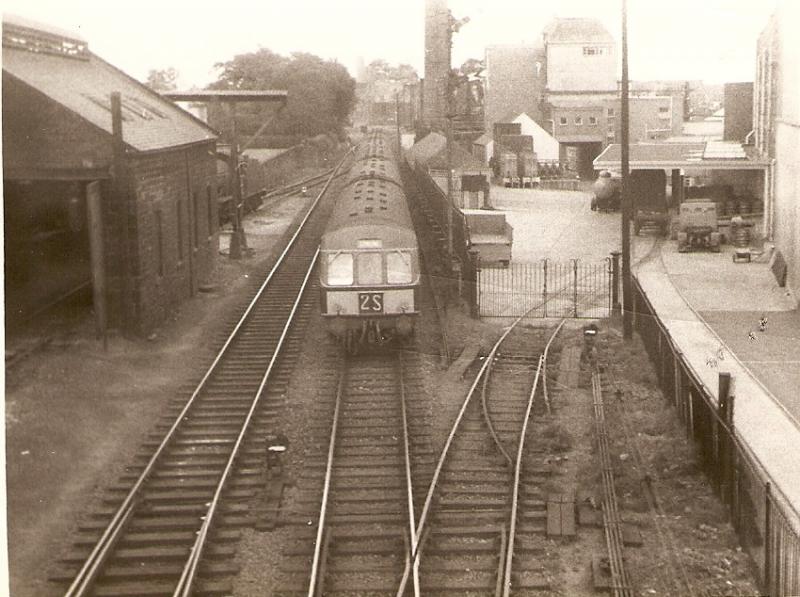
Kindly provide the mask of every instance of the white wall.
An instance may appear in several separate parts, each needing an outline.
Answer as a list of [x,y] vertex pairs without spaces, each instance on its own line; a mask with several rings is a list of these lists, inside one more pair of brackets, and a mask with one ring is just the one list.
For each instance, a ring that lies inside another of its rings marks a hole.
[[788,266],[788,284],[796,297],[800,296],[800,71],[800,56],[797,51],[796,23],[800,22],[800,6],[795,2],[786,2],[778,13],[779,44],[777,104],[774,123],[775,141],[774,236],[776,245],[783,254]]
[[521,124],[521,135],[529,135],[533,137],[534,149],[538,160],[559,160],[559,142],[547,131],[526,114],[521,114],[512,121],[512,122]]
[[[547,43],[547,90],[552,91],[608,91],[617,89],[616,64],[616,55],[613,44],[589,43],[551,43]],[[584,55],[584,47],[601,48],[603,54]]]

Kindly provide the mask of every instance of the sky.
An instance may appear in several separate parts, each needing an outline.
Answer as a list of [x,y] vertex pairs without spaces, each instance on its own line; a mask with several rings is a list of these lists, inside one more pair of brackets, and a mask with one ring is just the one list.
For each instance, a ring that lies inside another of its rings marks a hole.
[[[300,50],[343,63],[355,75],[359,57],[367,63],[379,57],[393,63],[409,63],[423,76],[424,0],[229,0],[219,3],[178,0],[141,0],[122,2],[115,0],[2,0],[3,11],[80,33],[92,51],[142,81],[150,69],[173,67],[180,71],[179,87],[203,86],[217,79],[214,64],[263,47],[285,55]],[[629,21],[630,75],[632,79],[697,79],[715,83],[753,80],[756,40],[779,0],[628,0]],[[457,66],[470,57],[483,58],[486,45],[509,43],[535,43],[543,27],[553,16],[583,16],[600,18],[619,42],[621,0],[448,0],[455,17],[471,19],[454,37],[453,66]]]

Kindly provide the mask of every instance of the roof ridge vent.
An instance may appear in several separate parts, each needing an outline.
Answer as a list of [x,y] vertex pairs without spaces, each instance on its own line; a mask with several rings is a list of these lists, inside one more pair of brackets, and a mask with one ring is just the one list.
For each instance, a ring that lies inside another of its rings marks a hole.
[[15,17],[4,17],[3,22],[2,43],[3,47],[22,49],[35,53],[42,53],[83,60],[89,60],[90,56],[88,43],[80,38],[53,28],[52,29],[32,23],[25,22]]

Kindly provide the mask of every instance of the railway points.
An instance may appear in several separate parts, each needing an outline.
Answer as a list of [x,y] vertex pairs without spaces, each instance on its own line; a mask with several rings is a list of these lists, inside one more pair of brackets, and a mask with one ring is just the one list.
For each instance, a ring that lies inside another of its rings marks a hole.
[[[521,422],[528,420],[522,405],[539,366],[536,321],[527,318],[509,339],[513,345],[490,356],[489,348],[506,323],[478,322],[465,334],[466,313],[450,304],[444,317],[433,316],[444,297],[435,293],[420,301],[422,326],[406,358],[413,382],[408,469],[398,457],[402,434],[391,427],[399,422],[399,414],[388,409],[401,406],[391,372],[397,353],[384,361],[378,353],[357,354],[350,359],[346,417],[337,434],[344,445],[392,463],[394,473],[359,475],[369,486],[350,487],[351,478],[330,478],[330,504],[324,518],[318,510],[329,443],[323,440],[330,431],[331,400],[344,362],[337,346],[316,333],[295,341],[296,358],[312,373],[280,375],[280,393],[292,401],[292,416],[304,416],[289,433],[288,483],[270,532],[258,532],[249,503],[256,498],[263,483],[259,444],[244,451],[241,468],[232,484],[221,509],[224,524],[215,532],[209,560],[199,557],[191,561],[205,571],[200,587],[248,595],[262,586],[280,587],[275,595],[344,594],[372,589],[379,594],[394,594],[405,576],[412,595],[416,572],[420,594],[460,594],[469,589],[501,595],[543,595],[557,588],[586,586],[591,567],[601,571],[607,547],[600,539],[603,527],[595,527],[599,511],[590,505],[593,494],[585,487],[587,471],[573,467],[572,460],[588,464],[586,443],[593,440],[568,433],[571,409],[592,407],[587,394],[588,370],[582,369],[575,349],[581,330],[566,325],[563,343],[551,356],[555,363],[536,385],[550,384],[549,403],[538,389],[526,443],[519,443]],[[442,352],[439,325],[448,327],[447,343],[459,370],[466,370],[458,355],[468,354],[467,376],[475,374],[484,362],[495,368],[484,390],[490,426],[481,408],[467,408],[462,422],[467,434],[452,443],[454,469],[443,468],[441,495],[431,507],[428,519],[438,526],[427,532],[409,523],[423,517],[425,492],[434,474],[434,460],[443,441],[434,420],[444,420],[469,383],[439,372],[451,361],[432,354]],[[621,547],[631,565],[631,586],[648,587],[641,555],[622,524]],[[283,428],[290,416],[277,402],[261,420],[265,429]],[[626,525],[631,519],[630,471],[623,475],[619,507]],[[609,563],[610,580],[596,578],[597,584],[628,590],[628,583],[615,580],[619,565]],[[377,522],[366,513],[372,502],[393,511]],[[639,249],[643,260],[656,258],[655,244]],[[307,327],[316,328],[317,313],[306,304]],[[616,460],[628,453],[612,440],[610,456]],[[510,467],[503,452],[513,459],[523,453],[524,468]],[[309,377],[319,377],[320,391],[308,392]],[[118,493],[135,478],[128,474],[112,492]],[[245,380],[237,373],[225,382],[237,386]],[[308,577],[316,555],[317,581]],[[576,567],[581,573],[564,574],[563,566]],[[431,293],[429,277],[420,295]],[[348,457],[341,444],[334,456]],[[482,344],[476,353],[466,342]],[[145,445],[156,446],[158,432]],[[357,373],[359,359],[368,373]],[[601,337],[613,332],[602,324]],[[705,562],[711,553],[698,549]],[[357,504],[359,512],[342,511]],[[439,345],[435,352],[418,349]],[[265,557],[271,567],[257,564]],[[596,562],[587,553],[601,554]],[[97,522],[85,528],[100,530]],[[315,526],[323,517],[328,525]],[[384,458],[382,450],[395,450]],[[742,562],[725,552],[730,561]],[[114,509],[106,506],[105,517]]]

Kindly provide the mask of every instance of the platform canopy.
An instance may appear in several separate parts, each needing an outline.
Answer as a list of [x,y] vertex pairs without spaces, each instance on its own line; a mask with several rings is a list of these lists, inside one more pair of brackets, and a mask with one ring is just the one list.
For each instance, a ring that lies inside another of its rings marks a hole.
[[[736,143],[712,141],[708,142],[682,143],[671,143],[667,142],[630,144],[630,170],[659,169],[669,170],[678,169],[690,170],[694,169],[713,170],[767,170],[770,161],[760,157],[754,147]],[[619,170],[621,162],[621,144],[610,144],[593,162],[595,170]]]

